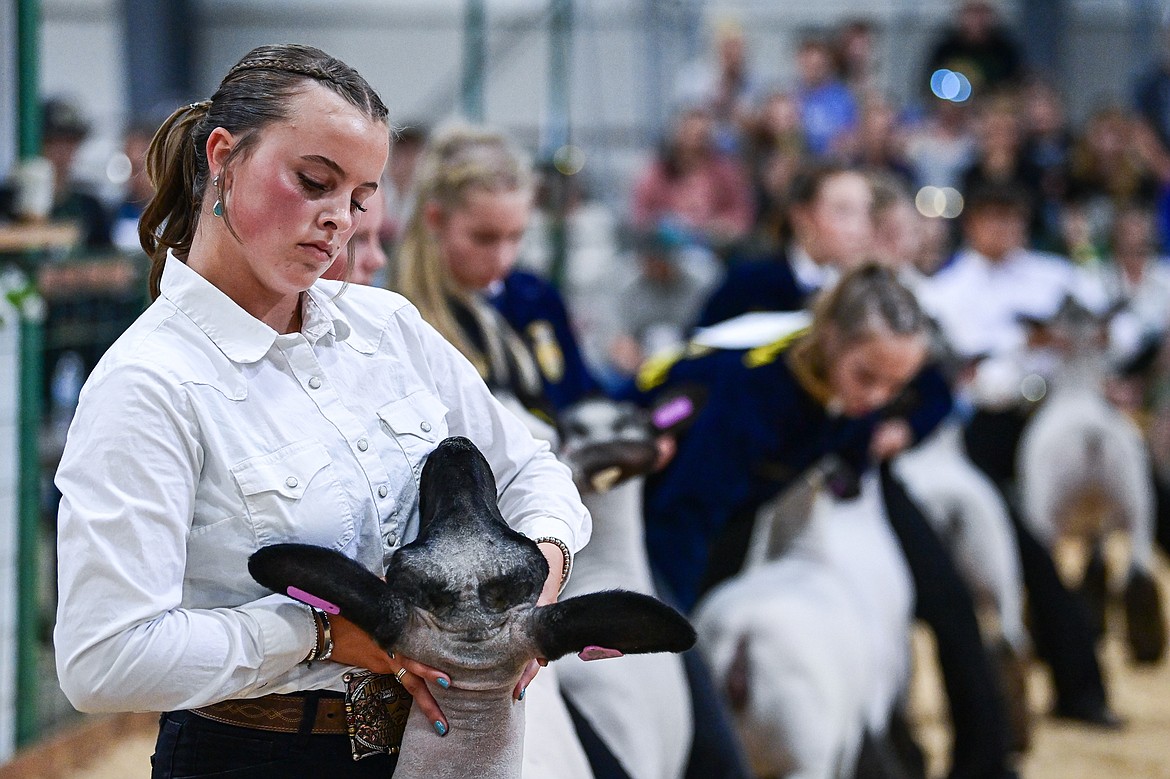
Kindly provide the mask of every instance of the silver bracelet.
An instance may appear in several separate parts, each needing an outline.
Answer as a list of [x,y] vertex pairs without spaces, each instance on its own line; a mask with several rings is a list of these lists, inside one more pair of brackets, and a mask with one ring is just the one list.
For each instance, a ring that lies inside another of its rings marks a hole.
[[334,644],[331,632],[331,625],[328,613],[319,610],[317,613],[321,619],[323,630],[323,648],[315,659],[321,661],[326,661],[330,659],[334,649]]
[[559,548],[563,555],[563,561],[560,585],[558,589],[558,595],[562,592],[568,581],[572,566],[572,556],[568,547],[562,540],[554,537],[541,537],[533,540],[537,543],[549,543],[553,544]]
[[302,662],[308,664],[312,663],[317,657],[317,652],[320,645],[320,632],[319,623],[316,614],[316,610],[310,607],[309,612],[312,620],[314,632],[314,636],[312,648]]

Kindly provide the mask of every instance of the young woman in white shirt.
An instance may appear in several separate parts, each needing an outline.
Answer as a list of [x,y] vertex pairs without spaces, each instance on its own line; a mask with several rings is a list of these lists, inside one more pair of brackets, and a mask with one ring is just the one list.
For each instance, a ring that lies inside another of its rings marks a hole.
[[[452,682],[443,672],[384,650],[344,617],[323,614],[258,586],[246,571],[249,554],[270,543],[292,541],[335,547],[380,575],[393,552],[418,533],[418,480],[426,455],[447,435],[466,435],[484,451],[502,488],[499,506],[509,525],[540,542],[551,570],[540,600],[556,600],[566,556],[585,544],[591,527],[566,468],[495,402],[474,368],[396,293],[319,279],[349,244],[382,174],[390,145],[386,108],[365,80],[345,64],[310,46],[280,45],[255,48],[228,72],[212,99],[180,108],[162,125],[150,148],[148,169],[157,191],[141,222],[142,243],[152,259],[152,304],[108,352],[86,382],[57,475],[62,497],[59,519],[60,597],[55,642],[61,688],[82,711],[163,711],[153,777],[229,775],[296,777],[389,775],[395,758],[383,754],[355,763],[344,730],[318,727],[324,710],[340,710],[345,673],[358,668],[397,676],[443,736],[447,725],[427,686]],[[265,729],[238,724],[242,712],[293,724]],[[516,696],[538,668],[534,658]]]

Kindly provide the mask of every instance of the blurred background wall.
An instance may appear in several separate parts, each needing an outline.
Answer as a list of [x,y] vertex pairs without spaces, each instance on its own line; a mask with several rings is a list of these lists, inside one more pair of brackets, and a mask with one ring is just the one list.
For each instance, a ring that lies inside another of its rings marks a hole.
[[[602,197],[618,198],[627,177],[655,141],[670,108],[672,87],[683,68],[706,55],[712,27],[726,20],[740,23],[746,32],[749,61],[761,78],[782,85],[792,80],[795,44],[803,35],[856,18],[873,23],[879,46],[883,86],[898,105],[919,94],[925,48],[953,13],[954,0],[822,0],[814,3],[744,0],[486,0],[480,27],[467,11],[478,3],[462,0],[42,0],[42,94],[74,97],[93,121],[95,131],[82,154],[80,174],[101,183],[108,158],[117,150],[121,129],[134,115],[209,96],[221,74],[249,48],[264,42],[297,41],[317,45],[356,67],[378,88],[397,122],[436,122],[460,109],[469,31],[479,29],[483,118],[539,151],[557,117],[550,74],[554,17],[558,4],[571,9],[571,29],[558,40],[569,41],[565,94],[572,140],[586,152],[589,178]],[[1153,57],[1159,44],[1160,0],[1004,0],[999,5],[1032,56],[1053,73],[1074,120],[1108,99],[1127,102],[1132,75]],[[12,133],[12,85],[2,78],[0,133]],[[5,58],[12,58],[11,9],[0,21]],[[0,176],[12,161],[11,143],[0,143]]]

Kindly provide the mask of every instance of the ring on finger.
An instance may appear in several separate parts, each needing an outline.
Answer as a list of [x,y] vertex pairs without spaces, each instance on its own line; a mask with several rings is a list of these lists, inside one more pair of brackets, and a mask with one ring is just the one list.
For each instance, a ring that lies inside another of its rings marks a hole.
[[401,683],[406,674],[409,673],[407,667],[402,667],[394,676],[399,683]]

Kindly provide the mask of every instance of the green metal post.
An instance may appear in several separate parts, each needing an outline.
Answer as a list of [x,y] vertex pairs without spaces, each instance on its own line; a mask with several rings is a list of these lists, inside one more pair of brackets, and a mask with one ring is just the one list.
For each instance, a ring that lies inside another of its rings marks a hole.
[[40,5],[39,0],[17,0],[17,99],[18,133],[18,152],[21,159],[37,156],[41,149],[39,90],[39,47]]
[[[40,498],[38,441],[41,416],[42,326],[40,321],[24,318],[21,325],[19,454],[18,607],[16,703],[16,743],[18,747],[32,742],[37,737],[38,707],[38,649],[40,617],[38,607],[37,571],[39,554]],[[38,155],[41,149],[39,89],[40,0],[17,0],[17,75],[18,151],[21,160]]]
[[468,120],[479,123],[483,122],[485,117],[484,104],[484,92],[486,61],[486,13],[485,0],[467,0],[465,8],[464,41],[462,71],[461,106],[463,114]]
[[[571,141],[570,121],[571,71],[573,32],[573,0],[551,0],[549,67],[549,121],[545,141],[545,156],[552,158]],[[551,253],[549,275],[551,283],[558,287],[562,286],[566,275],[569,238],[568,234],[567,215],[570,185],[567,180],[554,189],[557,201],[553,205],[553,217],[551,225]],[[567,175],[559,171],[552,175],[563,176]]]
[[39,555],[40,501],[38,438],[41,418],[41,381],[43,352],[42,325],[40,321],[25,318],[21,323],[20,344],[19,499],[18,574],[18,644],[16,705],[16,746],[23,746],[35,740],[38,734],[38,664],[40,625],[37,572]]

